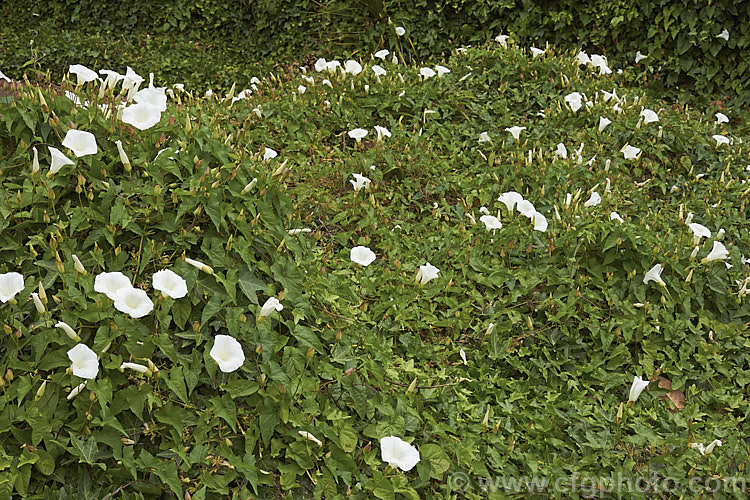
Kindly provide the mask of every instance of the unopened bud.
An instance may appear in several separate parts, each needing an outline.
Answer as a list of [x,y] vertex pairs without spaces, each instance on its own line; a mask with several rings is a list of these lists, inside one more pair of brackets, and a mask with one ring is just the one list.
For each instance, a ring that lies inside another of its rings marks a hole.
[[199,269],[208,274],[213,274],[213,269],[209,266],[199,261],[194,260],[189,258],[185,258],[185,262]]
[[11,381],[14,379],[14,375],[12,370],[9,367],[6,371],[5,378],[7,381]]
[[72,254],[72,258],[74,262],[74,268],[78,273],[82,275],[86,275],[88,273],[87,272],[85,268],[77,256],[78,255]]
[[242,189],[241,194],[245,194],[251,190],[255,185],[256,184],[258,179],[254,178]]
[[38,294],[40,299],[44,305],[47,305],[48,301],[47,295],[43,285],[42,281],[39,282],[38,290]]
[[38,293],[35,292],[30,294],[33,300],[35,306],[38,312],[42,316],[46,314],[46,309],[44,305],[39,297]]
[[56,267],[58,271],[60,274],[64,274],[65,270],[64,264],[60,257],[58,252],[56,251],[55,250],[56,258]]
[[196,332],[198,332],[200,329],[200,322],[196,320],[193,324],[192,327],[192,329]]
[[308,358],[312,358],[314,355],[315,351],[314,347],[310,347],[307,351],[306,353],[306,357]]
[[44,380],[41,385],[39,389],[37,391],[35,397],[35,401],[38,401],[44,396],[46,389],[47,382],[48,381]]

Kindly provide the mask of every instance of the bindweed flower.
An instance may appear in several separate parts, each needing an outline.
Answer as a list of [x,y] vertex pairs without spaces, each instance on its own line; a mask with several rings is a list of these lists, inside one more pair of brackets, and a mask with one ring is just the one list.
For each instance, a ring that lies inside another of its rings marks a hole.
[[354,129],[349,131],[348,134],[350,138],[354,139],[359,143],[368,133],[368,131],[364,129],[360,128],[356,128]]
[[712,136],[713,139],[717,142],[717,146],[724,144],[730,144],[730,140],[726,136],[718,134]]
[[600,117],[599,121],[598,130],[600,132],[602,132],[608,125],[612,123],[613,122],[609,119],[605,117]]
[[650,281],[654,281],[658,283],[658,284],[662,286],[666,286],[666,283],[662,280],[661,275],[663,271],[663,266],[658,263],[652,267],[645,275],[643,281],[644,284],[648,284]]
[[624,155],[624,159],[637,159],[641,152],[639,148],[631,146],[627,144],[620,150]]
[[274,149],[269,148],[265,148],[263,151],[263,161],[265,161],[272,160],[278,156],[279,156],[279,153]]
[[98,150],[95,137],[92,133],[74,129],[69,129],[62,143],[62,145],[72,150],[76,157],[80,157],[89,155],[96,154]]
[[406,31],[405,30],[403,27],[399,26],[395,28],[396,34],[399,36],[404,36]]
[[578,92],[574,92],[565,96],[564,101],[570,106],[571,110],[575,112],[579,110],[582,106],[582,95]]
[[702,237],[706,237],[707,238],[711,237],[711,231],[703,225],[696,223],[687,224],[689,228],[693,233],[694,237],[693,240],[693,244],[698,245]]
[[728,117],[724,114],[718,111],[715,115],[717,124],[725,123],[729,123],[729,121]]
[[100,69],[98,73],[105,77],[102,85],[101,86],[100,97],[103,97],[104,93],[107,89],[113,88],[117,83],[126,76],[121,74],[115,71],[106,69]]
[[654,122],[658,122],[659,120],[657,113],[650,109],[643,109],[641,112],[640,116],[642,117],[644,123],[646,124]]
[[591,65],[600,69],[600,75],[604,75],[613,73],[608,66],[606,57],[601,55],[594,54],[590,56],[591,61]]
[[432,69],[428,67],[422,67],[419,72],[420,76],[424,77],[425,80],[435,76],[436,72]]
[[530,201],[521,199],[516,205],[516,210],[523,215],[530,219],[533,218],[537,211],[534,206]]
[[416,281],[421,285],[425,284],[431,280],[439,277],[439,269],[428,262],[424,265],[420,266],[416,276]]
[[592,207],[597,205],[600,204],[601,200],[602,200],[601,195],[597,194],[599,193],[595,191],[593,192],[592,192],[589,199],[584,203],[584,207]]
[[717,260],[723,260],[727,258],[729,254],[729,252],[723,244],[717,241],[714,241],[712,250],[706,257],[702,259],[701,263],[706,263],[711,262]]
[[518,193],[514,191],[504,193],[498,197],[498,201],[502,202],[507,208],[512,213],[517,203],[523,201],[523,197]]
[[142,104],[144,103],[152,105],[160,111],[158,112],[164,112],[167,108],[167,96],[164,88],[148,87],[139,91],[133,95],[133,101],[138,104]]
[[616,220],[620,223],[624,223],[624,221],[621,217],[617,212],[611,212],[610,215],[610,220]]
[[526,127],[515,126],[511,127],[505,128],[505,131],[510,132],[513,137],[515,141],[519,141],[521,131],[526,129]]
[[75,163],[64,155],[61,151],[54,147],[48,146],[49,151],[51,156],[51,163],[47,178],[50,178],[61,169],[64,165],[71,165]]
[[186,280],[176,273],[170,270],[162,270],[153,274],[152,279],[153,288],[157,290],[161,291],[162,296],[169,297],[175,299],[181,298],[187,295],[187,285]]
[[129,65],[126,69],[126,73],[122,80],[122,89],[127,91],[127,95],[126,100],[130,101],[137,92],[140,85],[144,80],[144,78],[137,74]]
[[544,54],[545,50],[534,47],[530,47],[530,51],[532,52],[532,57],[537,57],[543,54]]
[[97,355],[88,346],[80,343],[67,351],[67,354],[72,363],[71,368],[72,374],[78,377],[89,379],[95,378],[98,373],[99,367],[99,363]]
[[381,49],[374,54],[374,57],[384,60],[390,53],[390,51],[386,49]]
[[420,456],[419,452],[416,448],[397,437],[393,436],[380,438],[381,454],[382,460],[392,466],[397,467],[404,471],[410,471],[420,460]]
[[161,118],[161,112],[159,108],[147,102],[143,102],[127,106],[122,112],[122,121],[140,130],[146,130],[154,126],[160,122]]
[[502,224],[495,216],[489,215],[482,215],[479,220],[485,224],[487,230],[494,230],[502,228]]
[[139,288],[121,288],[114,294],[114,307],[119,311],[125,313],[136,319],[144,316],[150,313],[153,309],[153,303],[146,292]]
[[560,157],[563,159],[567,159],[568,155],[567,149],[563,143],[559,143],[556,148],[555,155]]
[[241,367],[245,360],[245,356],[241,345],[237,340],[230,336],[226,335],[216,335],[214,344],[209,354],[218,364],[221,371],[227,373],[235,371]]
[[386,137],[390,138],[392,134],[391,133],[387,128],[381,126],[376,125],[374,128],[377,135],[377,139],[378,141],[382,140],[382,138]]
[[95,292],[104,293],[112,300],[115,300],[115,296],[119,290],[133,288],[132,284],[129,278],[120,272],[106,272],[98,274],[95,278],[94,287]]
[[637,51],[636,54],[635,59],[635,63],[637,64],[642,60],[648,57],[649,56],[644,55],[639,51]]
[[717,439],[717,440],[712,441],[709,445],[704,447],[703,443],[692,443],[691,448],[698,450],[702,456],[710,454],[716,446],[722,447],[722,441]]
[[70,400],[77,396],[85,387],[86,383],[84,382],[72,389],[68,396],[65,399]]
[[14,272],[10,272],[8,273],[0,274],[0,302],[6,303],[10,300],[14,299],[15,295],[22,291],[24,288],[24,277],[20,273]]
[[634,403],[638,398],[643,390],[648,386],[649,382],[644,380],[640,377],[636,376],[633,380],[629,393],[628,403]]
[[189,258],[185,258],[186,263],[191,265],[208,274],[213,274],[213,269],[209,266],[199,261],[194,260]]
[[377,80],[380,81],[378,77],[383,76],[387,74],[386,70],[381,67],[381,66],[377,65],[373,65],[372,68],[371,68],[375,75]]
[[307,440],[311,441],[315,443],[319,446],[322,446],[322,442],[312,434],[310,432],[301,430],[297,432],[300,434],[298,435],[300,435]]
[[505,35],[501,34],[497,36],[496,36],[494,40],[498,43],[504,48],[507,48],[507,40],[509,39],[509,35]]
[[350,260],[353,262],[363,266],[367,266],[373,262],[376,258],[375,253],[367,247],[363,246],[356,246],[351,249],[350,254]]
[[451,71],[450,69],[441,65],[436,65],[435,68],[436,74],[437,72],[437,77],[440,78],[444,75],[450,73]]
[[79,343],[81,339],[72,327],[63,321],[58,321],[54,326],[63,330],[69,338]]
[[258,320],[271,314],[275,311],[281,312],[284,308],[284,307],[276,297],[269,297],[265,302],[261,308],[258,318]]
[[534,230],[542,232],[545,232],[548,227],[548,223],[546,217],[536,210],[531,218],[534,225]]
[[353,185],[355,192],[363,188],[370,188],[371,180],[364,175],[355,173],[351,175],[355,178],[348,181]]
[[321,72],[326,70],[327,68],[327,62],[324,58],[320,58],[315,62],[314,67],[317,72]]
[[727,29],[724,29],[720,34],[716,35],[717,38],[721,38],[728,42],[729,38],[729,33]]
[[81,85],[92,81],[98,79],[98,74],[94,71],[90,69],[85,66],[79,64],[75,64],[70,66],[68,72],[77,76],[77,85]]
[[479,142],[479,143],[490,142],[491,142],[491,140],[487,132],[485,131],[480,133]]
[[344,69],[345,73],[348,73],[354,75],[361,73],[362,67],[358,61],[352,60],[347,60],[344,65]]

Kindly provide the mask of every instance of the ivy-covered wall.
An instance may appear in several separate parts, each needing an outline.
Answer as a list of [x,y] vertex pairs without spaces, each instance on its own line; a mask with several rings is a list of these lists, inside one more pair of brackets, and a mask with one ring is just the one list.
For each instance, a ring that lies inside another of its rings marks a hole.
[[[106,2],[90,0],[10,0],[0,10],[6,20],[10,18],[17,24],[52,19],[62,31],[93,31],[110,34],[112,43],[144,37],[146,33],[197,44],[210,42],[224,44],[223,49],[238,56],[238,61],[282,56],[303,58],[306,53],[341,56],[393,47],[397,43],[394,26],[405,26],[407,39],[401,40],[407,57],[423,60],[464,44],[481,43],[501,33],[511,34],[518,42],[541,45],[547,42],[562,47],[581,47],[588,51],[606,54],[613,68],[633,64],[637,50],[649,57],[641,62],[646,75],[656,83],[669,87],[680,85],[699,92],[745,96],[750,78],[750,2],[743,0],[598,0],[588,3],[575,0],[542,1],[538,0],[331,0],[319,2],[311,0],[176,0],[172,2],[155,2],[148,0],[118,0]],[[50,47],[45,64],[49,67],[64,66],[63,57]],[[0,48],[0,63],[15,56]],[[99,57],[112,55],[95,50]]]

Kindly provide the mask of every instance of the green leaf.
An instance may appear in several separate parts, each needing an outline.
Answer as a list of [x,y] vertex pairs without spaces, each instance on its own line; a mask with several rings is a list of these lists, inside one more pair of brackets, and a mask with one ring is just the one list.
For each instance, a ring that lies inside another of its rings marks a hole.
[[442,479],[444,473],[449,469],[451,464],[450,459],[445,451],[438,444],[426,444],[419,447],[420,455],[421,460],[428,462],[430,465],[430,474],[433,479]]
[[225,420],[230,426],[235,433],[237,431],[236,424],[236,407],[232,399],[228,394],[225,394],[220,397],[215,397],[210,400],[215,415]]
[[87,440],[80,439],[72,433],[69,433],[71,445],[73,446],[72,452],[79,458],[79,462],[87,463],[88,465],[95,465],[99,454],[98,449],[97,442],[94,436],[90,436]]

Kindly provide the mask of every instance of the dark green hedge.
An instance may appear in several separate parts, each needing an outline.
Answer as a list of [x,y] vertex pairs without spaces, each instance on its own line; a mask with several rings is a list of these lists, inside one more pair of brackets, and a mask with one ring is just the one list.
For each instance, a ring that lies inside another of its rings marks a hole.
[[[221,44],[219,54],[230,54],[228,68],[263,59],[303,59],[306,53],[338,56],[395,47],[399,42],[407,58],[422,60],[443,53],[459,45],[484,42],[501,33],[509,33],[520,43],[542,45],[546,42],[562,47],[578,48],[607,55],[613,68],[632,65],[637,51],[649,56],[641,64],[642,76],[664,87],[680,86],[703,94],[740,96],[743,103],[750,101],[747,90],[750,79],[750,3],[745,0],[683,0],[599,0],[589,3],[572,0],[545,1],[537,0],[290,0],[178,0],[167,2],[144,0],[9,0],[0,10],[4,20],[12,24],[2,29],[6,34],[0,41],[8,46],[9,32],[33,31],[35,23],[51,22],[74,41],[82,33],[108,34],[113,48],[78,53],[79,60],[71,61],[75,44],[61,51],[61,47],[44,47],[47,67],[59,69],[72,62],[112,62],[118,53],[118,45],[149,50],[146,34],[173,41],[177,45],[195,44],[196,51],[205,50],[205,43]],[[184,53],[175,60],[159,63],[161,71],[189,70]],[[0,63],[19,62],[19,56],[0,47]],[[394,30],[396,24],[407,28],[407,39],[397,39]],[[726,29],[730,40],[716,36]]]

